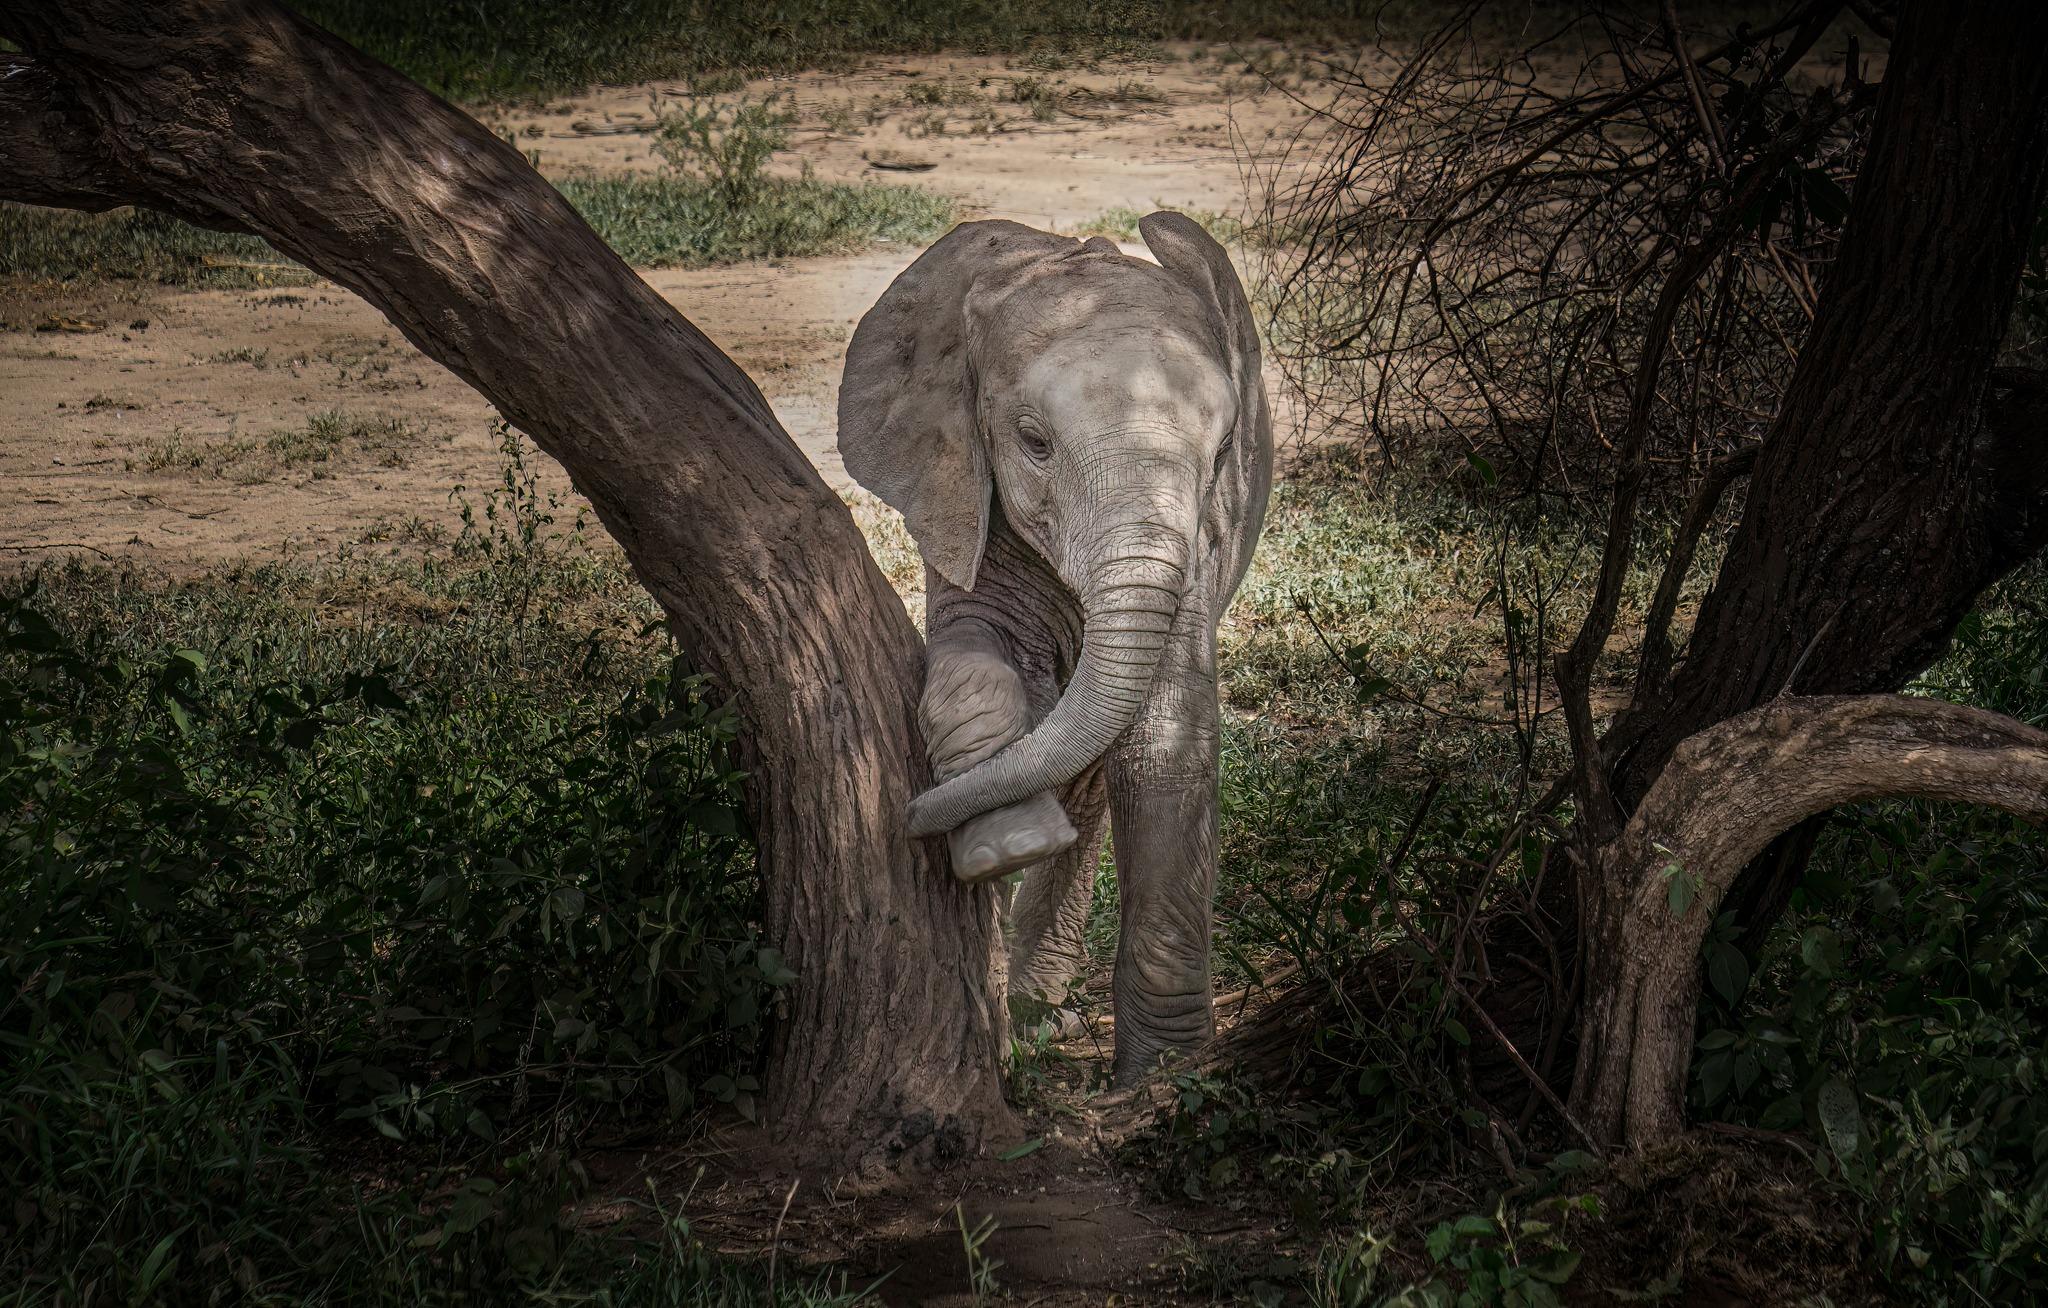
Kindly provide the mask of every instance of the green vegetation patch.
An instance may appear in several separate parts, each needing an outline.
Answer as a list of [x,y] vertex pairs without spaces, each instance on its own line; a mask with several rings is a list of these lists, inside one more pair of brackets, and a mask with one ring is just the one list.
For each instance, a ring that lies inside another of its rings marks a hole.
[[[851,251],[878,240],[924,243],[944,233],[955,218],[952,200],[922,189],[881,184],[845,185],[806,179],[760,178],[737,205],[713,182],[669,174],[568,178],[558,186],[606,242],[636,267],[688,267],[750,259],[790,258]],[[161,215],[131,209],[93,216],[0,203],[0,275],[70,283],[125,279],[191,287],[243,287],[306,284],[313,276],[257,238],[210,232]]]
[[210,231],[155,212],[131,209],[89,214],[0,202],[0,276],[52,281],[123,279],[184,286],[241,288],[265,285],[305,284],[312,276],[257,237]]
[[[205,1303],[230,1286],[253,1302],[518,1302],[544,1287],[624,1285],[658,1297],[575,1301],[697,1303],[701,1279],[751,1304],[760,1278],[713,1267],[668,1211],[653,1246],[570,1227],[564,1214],[586,1182],[564,1145],[602,1120],[680,1121],[711,1104],[752,1113],[751,1063],[773,993],[794,976],[755,936],[752,844],[741,810],[731,708],[648,630],[649,604],[618,568],[585,551],[512,448],[506,481],[469,508],[467,531],[407,562],[245,569],[169,587],[110,570],[58,570],[0,593],[0,993],[0,1189],[0,1280],[27,1302]],[[326,1158],[348,1141],[352,1164]]]
[[203,478],[229,480],[241,485],[258,484],[289,473],[304,472],[316,481],[330,476],[336,463],[370,460],[386,468],[404,467],[410,451],[428,442],[428,435],[397,418],[376,418],[335,409],[313,413],[303,426],[277,430],[264,437],[244,436],[196,437],[179,429],[138,442],[125,461],[130,470],[189,474]]
[[748,259],[791,258],[849,251],[878,240],[923,243],[945,232],[954,220],[951,200],[921,189],[900,186],[831,184],[809,179],[764,179],[745,205],[734,209],[709,184],[670,176],[614,176],[565,179],[560,188],[614,249],[636,267],[688,267]]

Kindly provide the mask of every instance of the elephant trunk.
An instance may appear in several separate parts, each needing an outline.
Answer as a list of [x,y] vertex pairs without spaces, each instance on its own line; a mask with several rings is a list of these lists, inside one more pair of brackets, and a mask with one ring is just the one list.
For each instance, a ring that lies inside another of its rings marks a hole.
[[910,831],[918,837],[948,831],[974,817],[1070,781],[1105,752],[1138,717],[1185,590],[1189,540],[1171,529],[1139,528],[1139,539],[1097,568],[1082,592],[1083,642],[1073,675],[1056,705],[1032,731],[986,761],[916,797],[910,806]]

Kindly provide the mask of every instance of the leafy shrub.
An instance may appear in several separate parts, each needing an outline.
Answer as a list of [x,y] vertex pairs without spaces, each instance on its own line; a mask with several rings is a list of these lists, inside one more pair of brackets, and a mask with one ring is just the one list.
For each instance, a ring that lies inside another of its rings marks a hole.
[[[504,1291],[619,1257],[606,1240],[564,1227],[561,1212],[583,1180],[559,1144],[608,1113],[673,1118],[715,1101],[751,1112],[753,1048],[785,964],[755,939],[752,858],[730,754],[733,713],[688,666],[637,641],[578,626],[630,583],[569,556],[530,477],[510,473],[457,548],[400,568],[317,577],[271,568],[168,589],[81,567],[0,594],[0,1178],[11,1199],[0,1220],[0,1302],[439,1301],[489,1285]],[[396,1149],[366,1193],[332,1154]],[[433,618],[366,623],[362,597],[374,590]],[[664,1261],[647,1253],[658,1302],[690,1302]],[[348,622],[331,624],[334,595],[354,594]]]
[[1440,1273],[1425,1282],[1412,1286],[1386,1301],[1388,1308],[1553,1308],[1563,1302],[1558,1288],[1573,1279],[1581,1258],[1567,1238],[1573,1218],[1598,1218],[1600,1206],[1593,1196],[1556,1196],[1512,1214],[1503,1202],[1491,1216],[1472,1213],[1436,1225],[1425,1239],[1426,1250]]
[[1278,1195],[1303,1227],[1316,1228],[1332,1213],[1351,1209],[1374,1174],[1367,1160],[1347,1149],[1340,1119],[1317,1104],[1284,1101],[1236,1078],[1184,1073],[1172,1078],[1173,1097],[1158,1111],[1150,1130],[1135,1136],[1125,1150],[1125,1160],[1149,1169],[1162,1194],[1189,1199],[1241,1203],[1246,1189],[1254,1184]]
[[725,106],[692,98],[681,110],[663,115],[652,147],[675,173],[707,187],[730,214],[738,214],[757,201],[766,186],[765,166],[774,154],[787,147],[796,112],[777,97],[761,101],[745,99]]
[[[1833,824],[1787,916],[1766,944],[1753,984],[1725,937],[1713,948],[1694,1081],[1696,1105],[1713,1115],[1779,1129],[1803,1128],[1814,1138],[1820,1170],[1863,1205],[1880,1269],[1929,1302],[2021,1302],[2048,1295],[2048,1111],[2039,1095],[2048,1071],[2048,908],[2041,879],[2048,852],[2040,831],[1997,813],[1916,802],[1860,805]],[[2048,720],[2048,587],[2038,566],[1962,625],[1953,653],[1926,681],[1929,688],[2037,723]]]

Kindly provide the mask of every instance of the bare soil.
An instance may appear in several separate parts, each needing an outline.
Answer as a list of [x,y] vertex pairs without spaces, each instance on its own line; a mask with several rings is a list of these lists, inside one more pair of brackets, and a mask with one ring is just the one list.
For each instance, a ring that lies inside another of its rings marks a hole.
[[[0,273],[0,544],[20,562],[77,554],[130,558],[177,572],[239,558],[316,554],[402,535],[408,524],[453,525],[456,488],[494,484],[501,465],[489,404],[416,350],[360,299],[326,281],[240,290],[184,290],[128,281],[65,287]],[[910,181],[956,197],[963,218],[1004,217],[1055,230],[1076,231],[1107,210],[1171,207],[1235,214],[1246,210],[1247,168],[1276,154],[1308,118],[1292,92],[1246,70],[1244,60],[1193,59],[1185,45],[1159,61],[1041,72],[987,56],[878,61],[856,70],[755,80],[745,95],[788,94],[802,113],[792,148],[772,168],[834,181]],[[759,381],[792,436],[836,487],[848,484],[833,449],[838,378],[851,328],[918,249],[882,245],[852,256],[647,272],[647,278]],[[550,176],[659,168],[650,148],[657,104],[685,93],[679,82],[602,88],[559,103],[486,112]],[[340,444],[325,459],[278,466],[217,456],[305,429],[316,415],[398,424],[404,440]],[[1057,96],[1050,118],[1033,115],[1033,90]],[[919,174],[875,169],[874,161],[934,165]],[[543,459],[558,489],[567,480]]]

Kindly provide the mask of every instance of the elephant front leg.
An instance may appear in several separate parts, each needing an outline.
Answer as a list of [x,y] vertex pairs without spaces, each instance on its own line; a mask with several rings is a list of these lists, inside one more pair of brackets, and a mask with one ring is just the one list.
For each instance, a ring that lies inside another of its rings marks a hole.
[[[928,649],[926,681],[919,717],[936,781],[944,781],[984,761],[1029,731],[1032,719],[1021,678],[993,635],[965,623],[933,637]],[[1075,844],[1077,836],[1056,795],[1049,790],[972,818],[948,834],[954,876],[971,883],[986,881],[1048,858]]]
[[[1096,872],[1107,824],[1107,790],[1100,765],[1085,770],[1064,792],[1062,805],[1081,835],[1074,845],[1026,872],[1009,906],[1009,990],[1012,1014],[1023,1026],[1036,1026],[1066,1003],[1072,983],[1086,972],[1088,958],[1084,935],[1092,906]],[[1065,1025],[1074,1015],[1061,1012],[1060,1021]]]
[[1211,984],[1211,921],[1217,874],[1219,726],[1213,623],[1192,587],[1150,690],[1144,713],[1109,756],[1110,811],[1121,904],[1120,939],[1114,979],[1115,1035],[1114,1081],[1121,1087],[1143,1080],[1166,1054],[1188,1050],[1209,1040],[1214,1030]]

